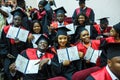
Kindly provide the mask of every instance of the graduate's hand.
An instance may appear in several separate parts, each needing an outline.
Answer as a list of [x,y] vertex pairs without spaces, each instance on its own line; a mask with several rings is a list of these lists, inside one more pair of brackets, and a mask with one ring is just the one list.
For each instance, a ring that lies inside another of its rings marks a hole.
[[70,65],[70,61],[68,60],[64,60],[63,62],[63,66],[67,66]]
[[44,64],[47,64],[50,59],[48,58],[44,58],[46,59],[41,60],[37,63],[35,64],[39,64],[39,69],[41,70]]
[[29,34],[28,39],[29,44],[31,41],[32,39],[33,41],[34,37],[32,34]]
[[86,63],[90,63],[90,60],[86,60]]
[[16,72],[16,68],[15,63],[12,63],[9,67],[9,69],[11,73],[15,73]]
[[8,58],[14,59],[15,57],[9,53],[7,55]]
[[85,57],[84,56],[83,52],[79,52],[81,51],[77,52],[79,53],[79,57],[81,58]]

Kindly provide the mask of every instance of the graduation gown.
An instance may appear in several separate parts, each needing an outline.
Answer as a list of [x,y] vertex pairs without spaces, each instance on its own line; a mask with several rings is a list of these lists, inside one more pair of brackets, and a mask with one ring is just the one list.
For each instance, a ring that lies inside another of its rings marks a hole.
[[[54,77],[57,76],[63,76],[67,78],[67,80],[72,80],[72,76],[74,72],[75,73],[77,71],[81,70],[81,65],[82,67],[81,60],[72,61],[70,64],[71,65],[65,66],[63,66],[63,63],[59,63],[57,53],[52,60],[51,63],[52,74]],[[54,50],[53,48],[53,52],[56,52]]]
[[[80,42],[76,43],[76,46],[77,46],[79,52],[80,51],[80,52],[83,52],[84,56],[85,56],[87,50],[87,48],[83,45],[83,43]],[[84,68],[89,68],[89,67],[92,67],[98,65],[99,66],[100,65],[100,58],[98,58],[96,64],[93,63],[86,63],[83,61],[83,70]],[[100,47],[100,40],[91,40],[91,46],[94,50],[99,50],[99,47]],[[84,64],[85,63],[85,64]]]
[[[51,77],[51,73],[50,75],[51,71],[51,70],[49,66],[50,65],[45,64],[44,66],[43,64],[42,70],[39,70],[38,74],[24,74],[23,76],[23,80],[46,80]],[[45,54],[40,57],[37,56],[37,49],[32,48],[28,48],[28,49],[22,52],[21,55],[25,57],[30,60],[34,60],[38,59],[42,60],[46,58],[51,58],[49,59],[53,58],[54,54],[53,54],[49,52],[45,52]]]
[[[1,37],[1,41],[0,46],[2,46],[1,49],[2,47],[1,52],[3,53],[0,53],[4,60],[3,64],[4,62],[3,67],[4,65],[4,72],[6,77],[4,78],[8,78],[5,80],[13,80],[10,78],[12,78],[10,73],[9,72],[9,65],[14,62],[17,56],[17,55],[21,53],[21,51],[22,51],[28,48],[29,46],[30,45],[26,42],[27,43],[23,42],[15,43],[15,40],[13,39],[6,38],[6,35],[11,25],[7,25],[9,26],[5,26],[3,29]],[[7,57],[8,53],[14,56],[15,58],[9,58]]]
[[106,69],[106,67],[103,67],[103,68],[93,73],[91,73],[91,77],[90,75],[86,80],[112,80],[112,79]]
[[110,33],[110,31],[112,28],[113,27],[109,26],[104,30],[102,32],[99,24],[95,24],[94,26],[98,33],[98,35],[104,36],[102,37],[104,38],[109,37],[104,35],[102,34],[104,33]]
[[95,15],[93,10],[91,8],[87,7],[85,9],[77,8],[75,10],[72,16],[73,20],[73,22],[74,22],[78,14],[83,13],[89,18],[90,22],[90,23],[94,23],[94,19]]

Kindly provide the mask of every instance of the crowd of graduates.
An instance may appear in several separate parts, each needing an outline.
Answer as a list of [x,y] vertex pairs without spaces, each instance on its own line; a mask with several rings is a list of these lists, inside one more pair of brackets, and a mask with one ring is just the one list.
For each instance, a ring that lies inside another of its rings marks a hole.
[[[56,6],[54,0],[40,0],[40,1],[37,5],[38,5],[38,9],[30,7],[31,8],[26,8],[25,5],[25,1],[20,0],[22,1],[15,6],[11,4],[8,4],[9,2],[5,0],[5,4],[1,4],[1,1],[0,4],[0,71],[4,73],[3,78],[4,76],[4,80],[48,80],[46,79],[52,80],[52,78],[56,77],[56,80],[62,79],[65,80],[75,80],[75,79],[71,77],[77,72],[80,71],[95,67],[96,66],[100,67],[101,69],[93,73],[89,73],[90,76],[86,77],[86,80],[119,80],[120,78],[120,54],[118,54],[120,51],[120,22],[117,23],[112,26],[109,26],[109,23],[108,18],[110,17],[104,17],[100,19],[99,18],[100,22],[99,24],[95,22],[95,15],[94,11],[90,8],[86,6],[85,1],[86,0],[79,0],[79,8],[76,8],[74,12],[72,17],[68,17],[65,15],[66,11],[64,7],[60,7],[54,10],[53,11],[52,6]],[[37,74],[24,74],[20,72],[17,70],[15,62],[18,55],[19,54],[30,60],[35,60],[39,59],[40,61],[35,64],[39,64],[39,70]],[[78,51],[79,57],[80,59],[74,61],[66,60],[65,60],[61,63],[59,63],[58,55],[57,54],[57,49],[58,50],[67,48],[75,46],[76,46]],[[21,41],[17,38],[8,38],[7,36],[9,31],[11,27],[17,27],[17,28],[29,31],[26,42]],[[100,55],[98,55],[98,57],[95,63],[91,62],[90,59],[88,60],[85,59],[85,56],[89,47],[90,47],[95,50],[100,50],[102,51]],[[74,34],[70,34],[66,33],[71,30],[66,27],[68,25],[72,23],[75,28],[75,30]],[[35,38],[34,34],[39,35],[40,33],[40,36],[36,41],[35,43],[32,42]],[[89,30],[85,27],[89,25]],[[77,77],[76,76],[76,80],[82,80],[84,79],[77,79]],[[58,77],[60,76],[61,78]]]

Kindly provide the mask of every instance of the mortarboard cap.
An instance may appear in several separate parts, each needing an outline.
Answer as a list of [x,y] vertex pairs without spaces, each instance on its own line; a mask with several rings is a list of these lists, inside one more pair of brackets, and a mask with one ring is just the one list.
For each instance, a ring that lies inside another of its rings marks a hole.
[[67,35],[67,31],[71,31],[69,29],[64,26],[62,27],[60,27],[56,29],[57,31],[57,36],[62,35]]
[[85,1],[87,0],[79,0],[79,4],[85,4]]
[[46,34],[42,34],[38,39],[35,44],[37,44],[38,46],[39,41],[43,39],[47,41],[49,46],[50,41],[48,36]]
[[119,56],[120,58],[120,43],[110,43],[108,44],[107,45],[107,59],[113,59],[111,58],[115,57]]
[[110,17],[104,17],[99,19],[101,24],[108,23],[108,18]]
[[114,28],[116,32],[120,34],[120,22],[115,25],[113,25],[113,29]]
[[64,7],[59,7],[61,8],[56,8],[58,9],[54,10],[56,14],[60,13],[65,14],[66,13],[66,9],[65,11]]
[[22,17],[25,17],[27,15],[19,8],[11,12],[11,13],[13,16],[18,15]]

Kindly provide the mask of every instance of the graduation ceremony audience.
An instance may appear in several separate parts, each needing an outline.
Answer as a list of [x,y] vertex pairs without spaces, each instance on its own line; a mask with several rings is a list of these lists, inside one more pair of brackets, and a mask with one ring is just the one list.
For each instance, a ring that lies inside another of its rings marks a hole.
[[[67,12],[62,4],[61,7],[57,7],[55,0],[39,0],[38,4],[38,8],[30,7],[26,6],[25,0],[18,0],[11,2],[8,0],[0,0],[0,80],[75,80],[83,80],[81,79],[88,80],[120,80],[120,53],[119,55],[120,49],[120,22],[109,27],[109,21],[107,16],[103,17],[99,19],[100,23],[95,23],[95,14],[92,8],[86,6],[86,0],[79,0],[79,8],[75,9],[71,17],[66,16]],[[53,10],[53,6],[57,8]],[[71,30],[72,34],[68,34]]]

